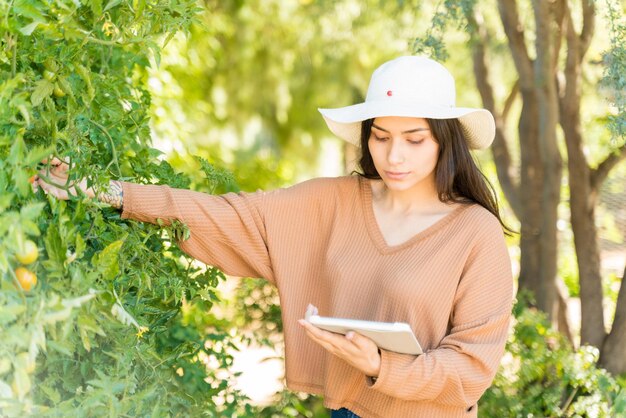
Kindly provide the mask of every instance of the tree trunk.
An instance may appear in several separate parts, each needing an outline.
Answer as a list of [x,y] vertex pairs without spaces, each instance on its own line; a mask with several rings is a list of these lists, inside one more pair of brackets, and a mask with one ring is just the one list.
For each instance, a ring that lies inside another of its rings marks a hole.
[[[556,145],[556,126],[558,119],[558,103],[554,81],[556,39],[551,28],[550,21],[546,21],[544,15],[550,16],[550,10],[537,10],[542,17],[537,20],[546,36],[536,44],[541,56],[533,63],[526,50],[523,31],[518,20],[515,1],[499,0],[499,8],[501,17],[520,79],[514,89],[519,88],[522,98],[522,110],[518,126],[521,156],[521,182],[515,182],[503,127],[508,110],[510,96],[502,112],[496,111],[493,89],[488,79],[488,68],[485,49],[488,38],[480,13],[473,11],[465,11],[472,40],[473,61],[476,83],[485,107],[493,113],[496,121],[496,136],[492,149],[499,180],[515,214],[521,222],[521,268],[519,280],[520,289],[529,290],[534,296],[537,307],[548,313],[552,321],[562,332],[571,337],[566,314],[566,308],[561,302],[567,297],[558,294],[556,283],[557,231],[556,227],[557,211],[560,196],[561,158]],[[545,8],[543,4],[535,4],[536,9]]]
[[[598,191],[598,184],[592,184],[591,171],[583,151],[583,142],[580,119],[581,97],[581,72],[582,58],[586,50],[587,44],[582,42],[575,30],[568,4],[564,1],[565,31],[568,49],[564,75],[565,83],[560,94],[560,124],[563,129],[567,150],[569,179],[571,223],[573,232],[579,275],[581,307],[581,344],[590,344],[601,348],[606,336],[603,312],[603,294],[600,271],[600,260],[595,221],[595,209]],[[593,28],[593,8],[585,17],[586,29]],[[591,32],[586,32],[586,36],[591,36]]]
[[608,371],[615,375],[626,373],[626,338],[626,267],[625,267],[618,296],[616,311],[611,332],[606,339],[602,348],[599,362],[601,366],[605,367]]
[[534,79],[538,100],[539,120],[539,139],[541,163],[543,167],[543,177],[541,182],[542,236],[540,243],[540,262],[541,268],[540,279],[544,286],[545,293],[537,296],[538,303],[544,298],[540,306],[545,308],[552,320],[556,323],[557,313],[557,293],[556,288],[557,266],[557,225],[558,217],[557,210],[560,199],[560,195],[562,172],[562,158],[557,146],[556,130],[558,122],[558,99],[555,74],[556,55],[559,53],[555,46],[554,21],[554,11],[550,2],[542,0],[533,0],[533,5],[536,29],[536,38],[535,45],[536,53]]

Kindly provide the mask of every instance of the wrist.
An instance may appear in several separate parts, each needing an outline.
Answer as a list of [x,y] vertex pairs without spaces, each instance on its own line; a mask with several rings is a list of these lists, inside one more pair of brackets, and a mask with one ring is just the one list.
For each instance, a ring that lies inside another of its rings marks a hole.
[[378,349],[377,353],[373,361],[372,367],[370,371],[371,372],[366,375],[369,377],[374,381],[377,379],[380,373],[381,365],[382,361],[380,349]]
[[121,182],[114,180],[109,181],[109,186],[107,190],[102,192],[97,195],[97,199],[102,202],[106,203],[112,206],[117,209],[121,209],[123,205],[123,190]]

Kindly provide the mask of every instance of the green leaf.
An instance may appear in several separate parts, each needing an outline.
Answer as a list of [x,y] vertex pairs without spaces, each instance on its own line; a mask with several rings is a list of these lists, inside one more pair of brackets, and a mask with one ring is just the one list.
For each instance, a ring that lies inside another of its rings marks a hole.
[[38,236],[40,235],[40,231],[37,225],[37,224],[32,221],[28,220],[23,220],[21,223],[22,229],[25,234],[33,236]]
[[69,357],[73,357],[73,342],[60,340],[56,341],[52,340],[49,340],[48,343],[49,348],[56,351],[66,355]]
[[23,206],[20,210],[20,214],[22,218],[30,220],[35,220],[40,217],[42,211],[46,204],[42,202],[36,202],[38,203],[33,203]]
[[80,234],[79,233],[76,237],[75,242],[75,250],[76,258],[79,259],[81,258],[84,251],[86,247],[85,242]]
[[103,12],[102,7],[102,0],[93,0],[89,3],[91,3],[91,8],[92,12],[95,17],[99,17],[101,16]]
[[23,400],[31,389],[31,382],[29,377],[24,368],[16,368],[14,374],[14,389],[16,390],[18,399]]
[[95,91],[91,81],[91,72],[85,67],[80,64],[76,65],[76,70],[87,86],[87,92],[89,101],[93,101],[95,95]]
[[3,193],[5,194],[0,194],[0,212],[3,212],[10,206],[13,199],[14,195],[10,193]]
[[56,148],[55,146],[44,147],[42,146],[38,146],[31,149],[26,156],[25,161],[25,166],[32,166],[40,162],[45,158],[53,154]]
[[91,340],[86,330],[82,328],[79,328],[79,332],[81,340],[86,351],[89,352],[91,351]]
[[32,22],[32,23],[19,29],[20,32],[26,36],[30,36],[36,28],[40,23],[41,22]]
[[94,254],[92,262],[98,271],[100,271],[105,279],[110,280],[114,279],[119,271],[118,255],[123,244],[123,240],[119,240],[110,244],[103,250],[99,253]]
[[25,146],[22,136],[18,135],[13,142],[7,162],[14,166],[18,165],[24,158]]
[[55,389],[47,385],[43,384],[38,384],[38,389],[42,391],[50,400],[53,404],[58,404],[61,400],[61,396],[59,392]]
[[112,0],[108,2],[103,11],[105,12],[115,7],[121,3],[121,0]]
[[46,97],[50,97],[52,95],[54,88],[54,84],[46,79],[41,79],[35,83],[35,89],[31,96],[31,102],[33,106],[39,106],[43,101]]
[[26,197],[32,189],[30,184],[28,175],[26,171],[22,169],[15,169],[12,174],[13,180],[16,187],[21,197]]
[[63,263],[65,256],[65,249],[59,233],[58,229],[55,224],[50,226],[47,231],[46,236],[44,240],[47,254],[50,259],[55,261],[58,263]]
[[54,323],[67,320],[72,314],[72,307],[68,307],[44,314],[41,321],[45,324],[54,324]]

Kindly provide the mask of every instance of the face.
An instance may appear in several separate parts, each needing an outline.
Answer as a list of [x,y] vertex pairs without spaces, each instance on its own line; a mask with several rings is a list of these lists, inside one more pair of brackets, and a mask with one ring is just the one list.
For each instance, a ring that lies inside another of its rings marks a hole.
[[391,190],[401,191],[408,190],[418,187],[431,187],[435,185],[435,169],[438,158],[439,146],[433,137],[427,121],[423,118],[401,117],[379,117],[374,120],[368,145],[375,167],[387,187]]

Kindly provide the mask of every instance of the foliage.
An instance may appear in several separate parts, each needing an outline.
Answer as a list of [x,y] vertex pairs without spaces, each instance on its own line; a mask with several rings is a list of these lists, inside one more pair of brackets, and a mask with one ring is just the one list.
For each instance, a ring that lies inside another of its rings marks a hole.
[[608,18],[610,27],[611,39],[611,46],[609,50],[605,51],[603,58],[605,66],[605,73],[602,83],[610,92],[609,96],[611,101],[617,109],[617,114],[609,117],[609,125],[616,141],[615,146],[623,146],[626,135],[626,79],[624,75],[626,72],[626,23],[623,14],[619,10],[619,3],[611,0],[606,0],[608,8]]
[[211,157],[219,156],[238,175],[241,170],[250,173],[264,165],[258,179],[248,175],[244,189],[275,171],[279,181],[268,185],[276,187],[312,176],[321,162],[329,157],[320,153],[320,142],[331,136],[317,108],[347,105],[362,99],[372,70],[386,59],[410,52],[409,43],[422,2],[414,1],[383,2],[375,0],[357,2],[350,0],[328,2],[267,0],[251,0],[244,2],[207,1],[207,11],[202,16],[202,25],[193,25],[190,37],[176,36],[163,53],[163,65],[152,73],[151,82],[155,92],[153,104],[155,133],[165,142],[181,142],[191,153]]
[[480,415],[487,417],[609,417],[625,416],[626,412],[626,386],[620,384],[606,371],[597,367],[599,352],[595,347],[584,346],[574,351],[562,335],[552,329],[543,313],[534,309],[525,308],[519,301],[514,311],[516,321],[514,330],[507,344],[507,353],[493,385],[482,398],[480,404]]
[[[242,396],[229,387],[227,370],[233,360],[228,351],[234,348],[228,325],[209,312],[217,297],[214,289],[224,277],[218,270],[199,266],[181,253],[172,241],[186,234],[182,224],[166,228],[121,220],[119,213],[80,195],[65,203],[32,191],[29,182],[43,157],[56,155],[71,163],[72,179],[85,177],[98,190],[112,178],[188,188],[192,179],[176,172],[150,145],[148,67],[159,62],[161,45],[178,31],[187,29],[199,11],[194,1],[73,2],[62,0],[35,2],[1,0],[0,5],[0,259],[0,409],[2,416],[231,416],[242,402]],[[26,267],[38,276],[38,284],[30,291],[23,290],[16,280],[17,257],[27,239],[35,242],[40,252],[36,261]],[[223,178],[205,162],[201,163],[210,183],[204,187],[221,188]]]
[[258,407],[255,412],[255,416],[262,418],[304,417],[307,418],[327,418],[329,415],[328,409],[323,406],[323,401],[320,397],[303,394],[298,394],[288,391],[277,392],[270,405],[263,407]]

